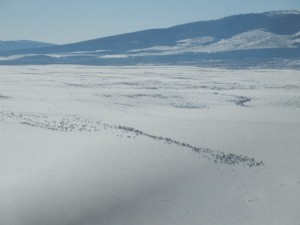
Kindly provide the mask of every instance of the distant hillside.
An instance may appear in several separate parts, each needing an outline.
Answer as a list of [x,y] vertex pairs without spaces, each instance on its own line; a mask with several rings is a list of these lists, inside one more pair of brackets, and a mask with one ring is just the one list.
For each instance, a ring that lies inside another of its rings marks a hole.
[[216,61],[233,62],[239,64],[239,61],[246,65],[247,60],[253,64],[265,62],[276,59],[293,60],[300,60],[300,10],[292,11],[277,11],[262,13],[247,14],[231,16],[216,20],[196,22],[163,29],[152,29],[86,41],[70,44],[53,46],[42,48],[19,50],[3,53],[0,52],[0,64],[46,64],[57,63],[103,65],[124,65],[147,64],[191,64],[202,65],[208,62]]
[[14,41],[1,41],[0,39],[0,52],[4,52],[16,50],[30,49],[35,48],[41,48],[45,47],[56,46],[53,44],[40,42],[24,40]]

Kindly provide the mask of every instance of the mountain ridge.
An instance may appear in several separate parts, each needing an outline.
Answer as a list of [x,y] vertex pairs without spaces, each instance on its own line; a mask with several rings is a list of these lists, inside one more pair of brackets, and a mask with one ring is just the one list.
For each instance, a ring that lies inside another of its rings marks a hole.
[[8,41],[0,40],[0,52],[4,52],[17,50],[26,49],[40,48],[54,46],[57,44],[55,44],[44,42],[28,40],[20,40]]
[[[250,58],[256,57],[251,52],[252,50],[259,49],[257,57],[265,56],[267,59],[280,58],[280,53],[277,49],[285,49],[284,58],[289,58],[287,52],[291,52],[291,58],[300,57],[294,50],[289,51],[290,48],[300,48],[300,10],[293,10],[291,11],[274,11],[262,13],[254,13],[235,15],[213,20],[193,22],[165,28],[151,29],[122,34],[62,45],[51,46],[42,48],[19,50],[3,53],[0,52],[0,64],[11,63],[22,63],[26,64],[45,63],[97,64],[102,65],[106,62],[109,64],[116,62],[130,62],[130,64],[137,62],[146,64],[158,61],[164,57],[168,57],[172,56],[176,62],[187,63],[201,60],[205,60],[205,55],[209,58],[220,55],[227,55],[234,58],[234,53],[238,54],[238,51],[248,52]],[[197,57],[193,60],[189,60],[192,56]],[[221,52],[232,52],[225,54]]]

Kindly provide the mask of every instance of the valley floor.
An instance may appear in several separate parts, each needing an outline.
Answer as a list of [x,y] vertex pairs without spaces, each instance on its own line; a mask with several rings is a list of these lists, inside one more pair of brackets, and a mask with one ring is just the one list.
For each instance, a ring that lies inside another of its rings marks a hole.
[[249,69],[241,70],[219,69],[179,66],[169,66],[105,67],[53,65],[49,66],[0,66],[0,224],[11,225],[118,225],[149,225],[158,224],[171,225],[218,224],[280,225],[284,224],[299,225],[300,193],[300,71],[294,70]]

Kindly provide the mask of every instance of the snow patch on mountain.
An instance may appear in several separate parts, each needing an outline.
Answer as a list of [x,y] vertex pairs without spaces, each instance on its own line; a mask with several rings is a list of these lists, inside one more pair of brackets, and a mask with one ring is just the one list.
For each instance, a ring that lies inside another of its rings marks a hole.
[[186,39],[177,41],[177,45],[179,46],[188,47],[199,45],[205,44],[210,42],[214,41],[214,38],[209,36],[205,36],[203,37],[188,39]]
[[27,56],[32,56],[30,55],[12,55],[10,56],[2,56],[0,57],[0,61],[14,60],[23,58]]
[[272,11],[264,13],[262,14],[269,16],[275,16],[290,15],[298,15],[300,14],[300,10],[281,10],[277,11]]
[[100,56],[97,58],[102,58],[106,59],[113,58],[126,58],[130,57],[126,54],[113,54],[109,55]]
[[256,29],[239,34],[232,37],[228,39],[222,39],[214,43],[209,43],[215,40],[214,38],[209,36],[197,38],[190,39],[186,39],[177,41],[175,46],[155,46],[150,48],[138,49],[133,50],[128,53],[135,53],[130,56],[138,56],[161,55],[168,55],[188,53],[209,53],[229,51],[238,50],[259,49],[282,48],[291,48],[296,47],[296,45],[300,43],[300,32],[293,35],[279,35],[269,32],[262,30]]
[[293,48],[295,43],[299,42],[299,39],[293,39],[293,35],[279,35],[261,30],[253,30],[251,31],[245,32],[235,36],[229,39],[223,39],[216,43],[210,45],[206,47],[202,48],[205,52],[216,52],[221,51],[240,50],[255,49],[278,48]]

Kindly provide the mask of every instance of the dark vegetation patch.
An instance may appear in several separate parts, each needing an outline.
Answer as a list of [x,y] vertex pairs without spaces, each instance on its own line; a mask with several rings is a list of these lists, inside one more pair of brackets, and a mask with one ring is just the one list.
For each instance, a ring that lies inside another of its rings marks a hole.
[[19,122],[20,124],[34,127],[48,129],[53,131],[64,132],[99,132],[103,131],[114,130],[119,131],[116,136],[121,137],[134,138],[138,136],[143,136],[151,139],[156,141],[160,141],[166,144],[172,144],[183,148],[192,150],[194,152],[201,154],[205,158],[214,162],[215,163],[220,163],[230,165],[240,165],[250,167],[256,167],[264,165],[263,161],[258,161],[253,158],[249,157],[245,155],[241,155],[232,153],[227,153],[212,149],[203,147],[199,147],[164,136],[154,135],[138,129],[131,127],[119,125],[114,125],[110,124],[100,121],[96,121],[80,117],[75,115],[61,118],[51,117],[51,116],[29,113],[0,112],[0,118],[3,120],[10,120]]

